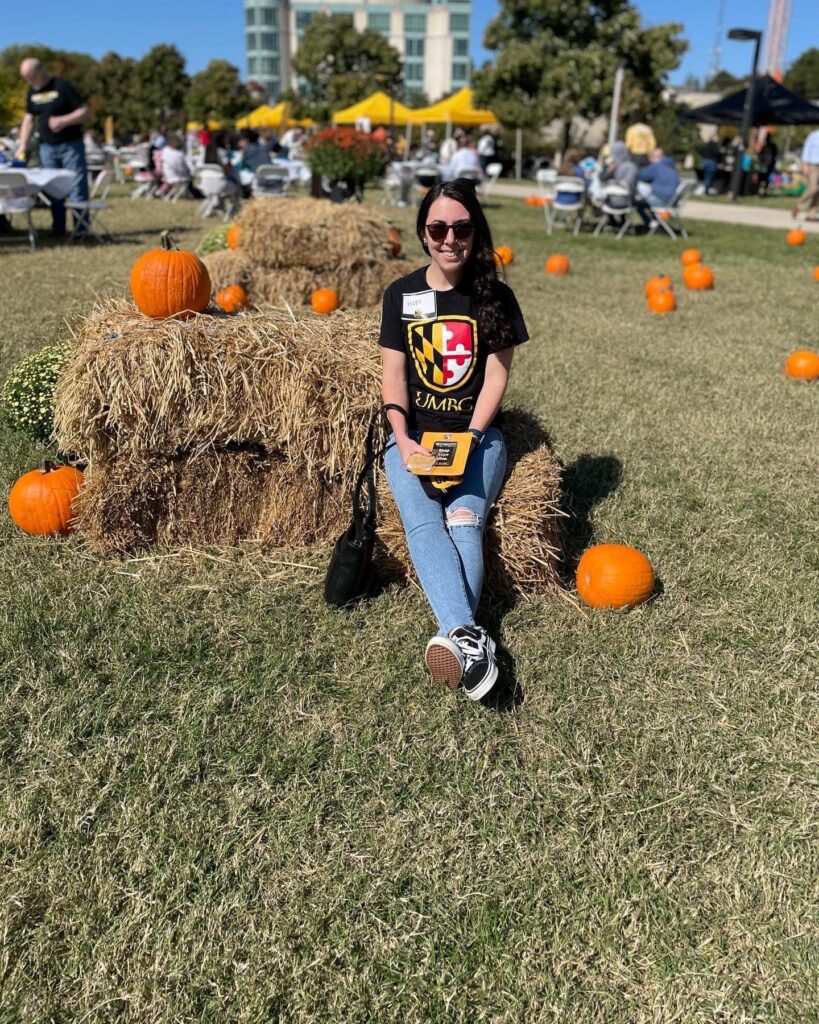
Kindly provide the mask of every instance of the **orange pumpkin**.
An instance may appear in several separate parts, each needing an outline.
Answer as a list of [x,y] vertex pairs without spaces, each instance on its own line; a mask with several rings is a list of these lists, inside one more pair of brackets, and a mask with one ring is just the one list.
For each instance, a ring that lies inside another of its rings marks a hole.
[[229,285],[218,292],[215,298],[216,305],[226,313],[234,313],[249,306],[249,301],[247,293],[245,289],[239,285]]
[[818,266],[814,268],[813,274],[813,278],[815,281],[819,281],[819,266]]
[[806,239],[806,233],[800,228],[793,228],[786,234],[786,241],[789,246],[800,246],[804,244]]
[[819,354],[809,350],[797,350],[787,357],[785,362],[784,369],[786,375],[795,379],[812,380],[819,379]]
[[241,230],[238,225],[232,225],[228,230],[226,238],[228,248],[235,249],[239,247],[240,242]]
[[644,294],[647,299],[651,294],[672,289],[672,279],[667,275],[654,275],[649,279],[644,288]]
[[512,250],[509,246],[501,245],[495,251],[496,258],[502,265],[508,265],[512,263],[514,259],[514,255]]
[[8,501],[10,514],[14,522],[27,534],[42,536],[69,533],[71,529],[72,511],[72,502],[84,480],[83,474],[71,466],[55,466],[47,460],[41,468],[30,471],[19,478],[11,489]]
[[311,305],[314,312],[321,314],[327,314],[333,311],[339,307],[339,300],[338,293],[333,289],[326,288],[313,291],[311,298]]
[[568,257],[564,254],[557,253],[548,257],[545,264],[545,272],[553,276],[562,276],[568,273],[570,269],[570,262]]
[[673,290],[669,288],[665,290],[652,292],[648,297],[648,304],[649,310],[653,313],[663,315],[675,310],[676,306],[675,296]]
[[139,310],[148,316],[162,319],[170,317],[185,319],[205,310],[210,300],[211,282],[206,266],[194,253],[177,250],[168,231],[164,231],[161,236],[162,248],[151,250],[138,258],[131,271],[130,284],[132,295]]
[[391,227],[388,229],[387,236],[388,242],[391,248],[392,255],[397,257],[401,253],[402,245],[402,236],[400,231],[396,227]]
[[528,206],[535,206],[537,197],[530,195],[525,197],[525,204]]
[[680,261],[683,266],[686,266],[702,262],[702,254],[697,248],[687,248],[682,253],[680,257]]
[[633,607],[647,600],[654,590],[655,576],[651,564],[644,554],[630,546],[614,544],[604,544],[591,547],[584,552],[577,567],[576,582],[579,595],[586,604],[595,608],[622,608]]
[[699,264],[692,264],[685,268],[683,275],[685,286],[691,290],[706,290],[712,288],[714,284],[714,275],[710,268],[704,265]]

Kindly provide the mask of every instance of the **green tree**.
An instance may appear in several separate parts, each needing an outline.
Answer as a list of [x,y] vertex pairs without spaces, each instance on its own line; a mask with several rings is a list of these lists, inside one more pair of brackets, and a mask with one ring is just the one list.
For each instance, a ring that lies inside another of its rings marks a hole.
[[725,70],[720,70],[705,83],[705,91],[730,92],[738,90],[746,85],[747,81],[747,76],[742,78],[737,77]]
[[319,13],[306,30],[293,61],[294,70],[305,82],[310,115],[317,120],[326,121],[332,112],[362,99],[377,89],[382,89],[397,97],[400,90],[402,73],[399,53],[378,32],[371,30],[360,32],[354,28],[352,16],[331,16]]
[[137,79],[137,61],[131,58],[123,58],[113,52],[108,52],[99,61],[96,68],[94,89],[89,99],[89,104],[92,114],[92,127],[101,130],[106,116],[113,117],[116,134],[130,134],[144,130],[144,119],[139,101]]
[[184,118],[184,108],[186,96],[191,83],[185,71],[185,59],[174,45],[161,44],[153,47],[139,62],[135,77],[136,91],[139,107],[140,127],[144,130],[154,127],[180,127]]
[[227,61],[221,60],[212,60],[205,69],[193,76],[185,100],[185,109],[189,117],[195,120],[206,121],[211,118],[223,121],[231,121],[249,111],[251,103],[249,95],[240,79],[238,69]]
[[803,97],[814,100],[819,100],[819,48],[814,47],[803,52],[792,64],[784,76],[784,83],[786,87]]
[[0,64],[0,130],[9,128],[19,125],[25,112],[26,84],[19,75],[6,66]]
[[571,120],[575,115],[590,119],[609,113],[617,64],[623,62],[625,69],[621,114],[624,119],[649,119],[661,104],[668,73],[677,67],[688,43],[680,36],[683,27],[675,22],[644,28],[638,10],[627,0],[500,0],[499,15],[486,28],[484,45],[497,53],[494,64],[485,64],[473,77],[477,105],[490,107],[502,121],[510,125],[539,128],[557,118],[564,121],[564,145],[570,142]]

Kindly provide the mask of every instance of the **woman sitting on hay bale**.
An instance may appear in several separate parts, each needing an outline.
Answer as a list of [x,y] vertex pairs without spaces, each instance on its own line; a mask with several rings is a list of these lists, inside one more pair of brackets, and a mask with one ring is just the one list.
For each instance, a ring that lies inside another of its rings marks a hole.
[[[384,296],[380,343],[382,350],[382,393],[393,432],[385,458],[385,472],[405,529],[407,543],[416,574],[438,622],[439,633],[427,643],[425,659],[433,680],[464,690],[473,701],[485,696],[498,680],[494,642],[475,619],[484,577],[483,530],[504,478],[507,459],[499,410],[507,385],[515,346],[529,339],[521,312],[512,290],[500,281],[489,228],[472,182],[461,179],[430,188],[418,211],[417,234],[432,263],[390,284]],[[419,444],[423,431],[473,434],[464,473],[455,479],[415,474],[428,467],[430,452]]]

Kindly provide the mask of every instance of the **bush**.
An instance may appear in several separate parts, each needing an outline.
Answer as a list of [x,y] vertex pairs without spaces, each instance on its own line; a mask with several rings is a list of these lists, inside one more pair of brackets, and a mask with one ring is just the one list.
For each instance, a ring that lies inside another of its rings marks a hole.
[[380,176],[389,162],[389,153],[385,144],[372,139],[369,134],[349,128],[325,128],[310,138],[307,144],[307,160],[313,172],[335,181],[353,180],[362,182]]
[[45,441],[51,438],[53,427],[53,399],[56,382],[68,358],[71,347],[69,341],[47,346],[22,361],[11,371],[0,392],[0,412],[4,421],[13,428],[21,431],[38,440]]
[[229,225],[223,225],[206,231],[195,253],[201,257],[210,253],[224,250],[228,248],[227,239],[227,234],[229,229]]

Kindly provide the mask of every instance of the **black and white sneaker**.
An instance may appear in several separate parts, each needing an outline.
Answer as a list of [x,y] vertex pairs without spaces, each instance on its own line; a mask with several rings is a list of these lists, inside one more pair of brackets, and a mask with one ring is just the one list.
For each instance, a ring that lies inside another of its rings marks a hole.
[[498,669],[495,659],[495,643],[481,626],[462,626],[451,631],[449,636],[457,645],[463,658],[464,665],[461,683],[463,690],[470,699],[477,701],[492,689],[498,677]]
[[446,685],[453,690],[457,688],[462,679],[464,671],[464,659],[459,647],[453,640],[446,636],[435,636],[428,642],[425,654],[425,660],[433,682]]

